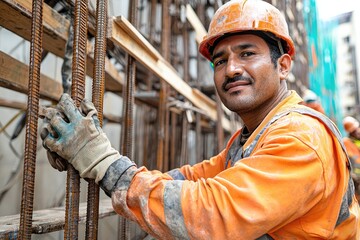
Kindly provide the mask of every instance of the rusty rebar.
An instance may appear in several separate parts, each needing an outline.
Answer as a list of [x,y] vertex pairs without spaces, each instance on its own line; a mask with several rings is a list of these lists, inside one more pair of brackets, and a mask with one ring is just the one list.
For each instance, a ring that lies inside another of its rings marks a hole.
[[[126,79],[126,83],[125,90],[123,93],[123,119],[124,121],[122,125],[122,154],[127,156],[131,159],[133,158],[132,154],[133,130],[133,117],[134,95],[134,89],[136,73],[136,62],[134,58],[128,54],[127,56]],[[120,217],[118,227],[119,225],[119,231],[118,238],[122,240],[129,239],[130,235],[129,221],[122,217]],[[137,28],[137,15],[138,1],[130,1],[129,6],[129,19],[132,24]]]
[[92,96],[92,100],[98,112],[98,116],[101,126],[103,121],[103,102],[104,96],[105,74],[105,67],[106,45],[107,23],[107,0],[97,0],[96,13],[96,22],[95,45],[94,58],[93,77]]
[[184,165],[188,163],[188,139],[189,125],[185,112],[182,115],[182,122],[181,137],[181,141],[180,166]]
[[177,113],[175,113],[171,111],[171,127],[170,146],[170,150],[169,159],[170,157],[169,169],[172,169],[176,167],[176,162],[177,138],[176,139],[177,133]]
[[[107,0],[98,0],[96,7],[96,21],[95,44],[94,61],[93,74],[92,97],[92,101],[98,112],[98,117],[100,122],[100,126],[102,126],[103,120],[103,101],[104,95],[105,73],[105,66],[106,44],[107,22]],[[88,187],[87,212],[86,226],[85,239],[89,239],[96,240],[97,238],[98,227],[99,207],[99,187],[94,180],[88,180]]]
[[[189,50],[189,40],[188,25],[186,20],[183,24],[182,29],[183,38],[184,50],[184,57],[183,61],[184,73],[184,81],[188,83],[190,78],[189,75],[189,55],[190,57]],[[183,159],[188,159],[189,152],[188,145],[188,133],[190,125],[186,117],[186,113],[184,111],[183,115],[184,117],[183,126],[183,130],[186,131],[182,133],[183,135],[183,141],[184,141],[182,145],[183,146],[182,150],[183,154],[184,154]],[[184,164],[188,164],[188,160],[183,162]]]
[[[79,106],[85,95],[85,78],[86,58],[87,36],[87,11],[88,1],[82,0],[76,0],[74,8],[74,35],[73,50],[72,73],[72,83],[71,94],[77,106]],[[73,239],[78,239],[79,206],[80,190],[80,178],[78,172],[69,164],[67,175],[66,203],[65,224],[64,239],[74,240]]]
[[71,94],[77,106],[79,106],[85,95],[85,78],[86,62],[87,52],[86,54],[87,46],[87,22],[88,8],[87,10],[88,0],[76,0],[74,10],[74,38],[73,49],[72,76],[72,90]]
[[[168,95],[169,90],[165,82],[161,82],[161,86],[159,95],[158,118],[158,141],[157,148],[158,146],[157,153],[157,169],[162,171],[164,166],[164,159],[165,137],[165,133],[166,129],[165,125],[166,119],[166,106]],[[171,37],[170,35],[171,23],[171,19],[169,11],[170,5],[170,0],[162,0],[162,21],[161,44],[161,53],[165,60],[169,61],[170,57],[170,41]]]
[[32,4],[32,15],[31,34],[30,53],[28,99],[25,145],[24,168],[22,194],[20,218],[19,239],[31,239],[34,190],[35,177],[36,155],[37,150],[36,149],[38,136],[37,135],[39,102],[40,74],[40,69],[42,54],[42,41],[43,25],[42,21],[43,13],[43,0],[34,0]]
[[225,146],[224,145],[224,130],[222,124],[222,119],[224,115],[223,109],[222,108],[222,104],[219,96],[216,91],[216,98],[217,108],[216,106],[217,113],[217,117],[218,119],[216,123],[216,133],[217,145],[217,149],[220,153]]

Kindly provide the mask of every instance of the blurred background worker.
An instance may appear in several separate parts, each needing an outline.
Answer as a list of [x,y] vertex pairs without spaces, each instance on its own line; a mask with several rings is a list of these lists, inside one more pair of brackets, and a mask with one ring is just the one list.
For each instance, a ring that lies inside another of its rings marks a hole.
[[352,176],[354,180],[356,196],[359,201],[360,199],[360,130],[359,125],[360,127],[359,121],[354,118],[355,117],[348,116],[343,119],[343,126],[345,130],[348,134],[348,136],[343,138],[348,154],[352,164]]
[[350,176],[349,161],[340,135],[336,130],[336,126],[325,115],[299,104],[303,100],[296,92],[288,89],[286,80],[289,75],[295,51],[294,43],[289,34],[286,20],[279,10],[267,2],[258,0],[234,0],[226,3],[217,10],[210,24],[209,31],[199,46],[200,53],[214,64],[214,84],[221,100],[228,109],[237,114],[243,120],[244,126],[236,131],[227,144],[225,149],[215,156],[191,166],[187,165],[164,173],[136,165],[132,160],[116,151],[100,127],[95,106],[85,99],[78,110],[69,95],[63,94],[55,110],[45,110],[46,121],[41,133],[44,148],[64,158],[78,170],[81,177],[94,179],[112,200],[116,213],[136,222],[151,235],[159,239],[228,239],[360,239],[360,208],[354,194],[353,181]]
[[348,139],[350,139],[359,149],[360,147],[360,131],[359,127],[360,125],[358,120],[353,117],[349,116],[348,116],[343,119],[343,126],[348,135]]
[[306,89],[302,97],[304,101],[303,100],[302,104],[311,108],[322,113],[323,114],[325,114],[324,110],[320,102],[320,100],[316,94],[312,91],[308,89]]

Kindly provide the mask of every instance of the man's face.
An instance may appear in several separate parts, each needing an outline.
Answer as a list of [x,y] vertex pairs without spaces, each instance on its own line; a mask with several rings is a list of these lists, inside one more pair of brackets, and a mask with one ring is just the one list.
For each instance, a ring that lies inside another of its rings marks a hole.
[[220,41],[215,47],[213,52],[214,74],[214,80],[216,88],[221,99],[225,106],[231,110],[239,114],[244,113],[267,106],[276,100],[276,98],[279,93],[281,76],[280,78],[278,67],[276,69],[270,58],[270,50],[266,42],[261,38],[255,35],[248,34],[242,35],[233,35]]

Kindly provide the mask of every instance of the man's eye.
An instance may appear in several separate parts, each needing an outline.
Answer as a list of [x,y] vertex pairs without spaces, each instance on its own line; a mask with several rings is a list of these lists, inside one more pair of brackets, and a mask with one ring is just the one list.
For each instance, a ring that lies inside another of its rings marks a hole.
[[247,57],[251,56],[255,54],[254,52],[244,52],[240,55],[243,57]]
[[224,63],[226,61],[224,60],[216,60],[214,63],[214,65],[215,67],[220,65]]

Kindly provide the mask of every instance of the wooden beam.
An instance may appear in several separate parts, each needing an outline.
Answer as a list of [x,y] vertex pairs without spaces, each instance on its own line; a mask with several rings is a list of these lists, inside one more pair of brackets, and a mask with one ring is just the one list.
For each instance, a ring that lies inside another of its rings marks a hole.
[[27,104],[24,102],[12,101],[5,99],[1,99],[0,97],[0,106],[3,107],[11,108],[15,109],[26,110],[27,108]]
[[130,38],[132,39],[144,49],[146,49],[147,52],[149,56],[150,56],[156,61],[162,58],[162,57],[158,51],[143,37],[131,23],[127,21],[127,19],[122,16],[118,17],[119,21],[116,23],[127,33],[128,33]]
[[[18,35],[29,41],[31,37],[31,18],[32,0],[2,0],[0,3],[0,25]],[[60,57],[64,57],[64,49],[65,45],[68,35],[69,21],[47,5],[44,3],[43,14],[43,26],[44,24],[43,32],[43,48],[48,51]]]
[[[12,108],[13,109],[26,110],[27,108],[27,104],[24,102],[12,101],[5,99],[0,98],[0,107]],[[103,114],[103,118],[109,123],[123,124],[122,123],[122,117],[107,113],[108,114]],[[41,108],[38,110],[41,111]]]
[[187,4],[186,7],[186,17],[194,29],[196,34],[196,40],[199,45],[203,39],[204,36],[206,36],[207,32],[202,23],[195,12],[192,8],[190,4]]
[[[29,67],[25,64],[0,51],[0,86],[5,88],[27,94],[28,90]],[[44,99],[55,101],[57,102],[60,98],[63,92],[62,84],[61,83],[46,76],[41,73],[40,82],[40,97]],[[152,106],[157,106],[158,95],[157,92],[147,92],[141,93],[137,92],[135,94],[136,104],[143,103]],[[27,109],[26,103],[11,102],[0,98],[0,106],[13,108],[20,109]],[[104,118],[108,119],[111,122],[121,123],[120,117],[110,116],[104,113]]]
[[[32,233],[35,234],[42,234],[57,231],[64,229],[65,215],[65,211],[64,207],[58,207],[49,209],[35,211],[33,212]],[[0,239],[17,239],[19,227],[20,217],[19,213],[18,215],[13,215],[0,217]],[[111,199],[100,200],[99,209],[99,218],[103,218],[109,216],[115,215],[115,213],[112,206]],[[86,203],[81,203],[79,209],[79,222],[83,224],[86,220]]]
[[[0,3],[0,26],[5,28],[23,38],[29,41],[31,37],[31,18],[32,0],[2,0]],[[42,42],[44,50],[52,53],[59,57],[63,58],[65,51],[65,45],[68,38],[68,32],[70,21],[46,4],[44,4],[43,11],[43,40]],[[109,91],[122,92],[123,80],[116,69],[106,56],[105,71],[106,69],[105,80],[105,89]],[[86,71],[87,75],[91,77],[93,76],[93,55],[89,52]],[[90,49],[93,48],[89,42],[88,44]]]
[[[15,59],[0,51],[0,87],[4,87],[13,90],[23,93],[28,93],[29,66]],[[45,99],[58,101],[60,98],[63,91],[62,84],[42,74],[41,73],[40,80],[40,90],[39,88],[40,97]]]
[[[204,95],[194,94],[194,90],[180,77],[176,71],[160,54],[154,53],[155,49],[147,47],[150,45],[141,35],[124,17],[120,16],[121,17],[114,17],[112,22],[109,22],[110,28],[109,38],[117,45],[123,48],[127,52],[161,79],[167,83],[178,92],[188,99],[192,104],[206,112],[209,118],[215,121],[217,120],[216,106],[213,100]],[[231,132],[229,121],[224,118],[223,125],[224,129]]]

